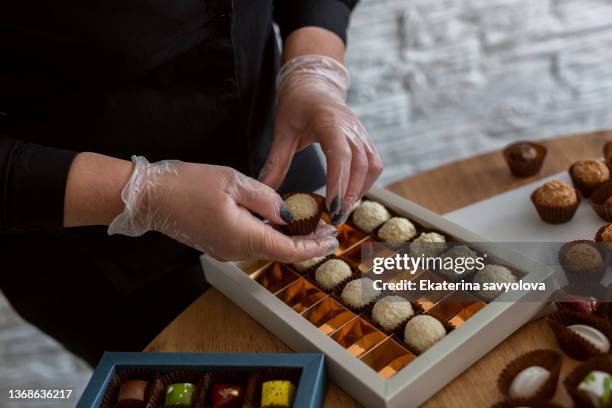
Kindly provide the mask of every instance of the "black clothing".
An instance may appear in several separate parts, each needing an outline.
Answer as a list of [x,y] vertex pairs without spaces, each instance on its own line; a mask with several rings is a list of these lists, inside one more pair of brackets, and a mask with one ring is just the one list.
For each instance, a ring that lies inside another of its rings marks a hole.
[[91,151],[123,158],[139,153],[152,161],[171,159],[229,165],[247,174],[255,172],[251,154],[270,123],[273,105],[273,86],[279,60],[272,22],[277,22],[283,35],[306,25],[323,26],[344,38],[349,14],[356,0],[211,0],[103,2],[8,0],[0,14],[0,160],[0,226],[17,228],[22,227],[60,226],[62,222],[65,179],[75,152]]
[[[96,227],[77,232],[72,228],[61,231],[30,232],[12,236],[0,235],[0,246],[3,256],[0,278],[0,287],[18,313],[25,319],[60,342],[70,351],[82,358],[94,367],[104,351],[140,351],[182,311],[208,288],[196,252],[156,233],[148,233],[137,239],[122,237],[117,240],[104,240],[105,228]],[[325,184],[325,175],[313,149],[309,148],[296,155],[280,192],[311,191]],[[133,286],[136,270],[141,271],[139,286]]]
[[[65,183],[70,164],[77,152],[90,151],[127,159],[133,154],[144,155],[150,162],[167,159],[227,165],[252,176],[261,168],[271,140],[275,78],[280,59],[272,22],[278,23],[282,37],[301,27],[312,25],[327,28],[345,39],[348,17],[357,0],[134,0],[129,2],[8,0],[0,13],[0,254],[0,287],[21,315],[64,343],[70,349],[93,363],[102,349],[139,349],[205,288],[200,270],[195,277],[193,265],[197,265],[197,252],[155,232],[136,239],[120,236],[107,237],[105,228],[95,227],[62,229]],[[296,172],[311,184],[291,187],[292,191],[321,186],[325,178],[311,148],[294,158],[311,163]],[[145,312],[154,309],[160,311],[157,315]],[[165,291],[171,281],[177,285]]]

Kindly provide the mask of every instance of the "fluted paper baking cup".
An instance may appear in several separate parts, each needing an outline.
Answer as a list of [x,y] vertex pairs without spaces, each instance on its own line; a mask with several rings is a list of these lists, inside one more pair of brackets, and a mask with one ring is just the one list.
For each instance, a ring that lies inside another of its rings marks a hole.
[[591,196],[588,201],[590,205],[602,220],[609,222],[612,222],[612,205],[607,204],[605,203],[608,198],[612,196],[612,182],[607,182],[598,187],[596,190]]
[[581,197],[578,190],[576,188],[577,199],[575,203],[567,206],[547,206],[539,204],[534,200],[535,190],[531,195],[531,200],[538,214],[543,221],[550,224],[562,224],[570,221],[574,216],[581,201]]
[[587,376],[587,374],[594,370],[606,372],[612,375],[612,358],[608,355],[602,355],[590,359],[576,367],[565,379],[563,382],[566,389],[577,407],[586,408],[600,408],[594,405],[593,405],[589,397],[582,391],[578,390],[578,386],[583,379]]
[[283,199],[285,200],[296,194],[307,194],[314,198],[318,205],[317,213],[313,216],[305,219],[295,220],[288,224],[280,226],[281,230],[288,235],[308,235],[316,230],[324,210],[324,197],[318,194],[307,192],[299,193],[299,192],[284,194]]
[[261,394],[263,383],[267,381],[280,380],[290,381],[297,389],[300,378],[300,369],[285,367],[267,367],[265,368],[261,368],[252,373],[249,377],[246,389],[244,407],[247,408],[255,408],[261,406]]
[[569,356],[578,360],[586,360],[597,355],[603,354],[593,344],[567,327],[571,325],[580,324],[590,326],[598,330],[606,336],[612,342],[612,327],[608,321],[599,317],[588,315],[566,310],[554,312],[554,313],[548,316],[547,321],[553,332],[562,350]]
[[[559,250],[558,260],[567,278],[571,282],[578,282],[582,283],[589,282],[600,282],[606,272],[608,252],[604,250],[597,244],[593,241],[587,240],[576,240],[565,243]],[[574,269],[566,260],[568,249],[578,244],[585,244],[591,246],[599,252],[602,261],[601,264],[592,269]]]
[[546,381],[531,398],[544,400],[552,398],[555,393],[556,389],[562,361],[562,355],[554,350],[549,350],[541,349],[529,352],[520,356],[511,362],[507,364],[500,374],[497,382],[499,391],[504,395],[509,396],[509,390],[512,382],[521,371],[532,366],[539,366],[544,368],[549,371],[550,375]]
[[109,382],[104,393],[100,407],[103,408],[112,408],[112,406],[116,404],[119,394],[120,387],[124,382],[132,380],[141,380],[148,381],[149,384],[145,393],[145,404],[149,404],[153,392],[156,388],[160,378],[156,371],[150,369],[140,368],[128,368],[117,370]]
[[608,180],[602,183],[602,182],[589,183],[582,180],[575,176],[573,170],[576,163],[569,167],[569,174],[575,187],[580,191],[585,198],[589,198],[599,187],[608,182]]

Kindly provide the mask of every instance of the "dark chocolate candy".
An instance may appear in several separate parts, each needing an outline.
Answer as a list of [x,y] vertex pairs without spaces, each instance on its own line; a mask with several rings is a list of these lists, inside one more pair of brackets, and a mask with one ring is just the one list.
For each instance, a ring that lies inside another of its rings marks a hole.
[[242,406],[244,398],[244,390],[242,386],[233,384],[215,384],[212,389],[212,401],[213,407],[233,408],[237,408]]
[[140,401],[144,401],[147,388],[149,382],[142,380],[130,380],[121,384],[117,401],[120,402],[128,400]]
[[538,155],[537,151],[534,147],[527,143],[522,144],[518,144],[510,149],[509,154],[510,158],[517,161],[525,162],[536,159]]

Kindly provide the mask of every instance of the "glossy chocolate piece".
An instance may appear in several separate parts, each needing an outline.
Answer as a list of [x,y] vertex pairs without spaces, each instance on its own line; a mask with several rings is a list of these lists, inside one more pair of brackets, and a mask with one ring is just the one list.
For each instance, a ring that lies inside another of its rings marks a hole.
[[233,408],[237,408],[242,406],[244,398],[244,389],[241,385],[231,384],[215,384],[212,388],[212,395],[211,400],[214,407]]
[[358,317],[347,324],[331,336],[332,338],[352,354],[357,357],[363,354],[377,345],[388,337],[382,332],[363,319]]
[[195,385],[191,383],[175,383],[168,386],[166,393],[164,405],[167,406],[182,406],[187,407],[191,406],[195,389]]
[[261,401],[261,408],[288,408],[292,406],[296,391],[295,386],[290,381],[282,380],[276,380],[272,381],[267,381],[262,384]]
[[127,401],[145,401],[145,396],[146,392],[149,382],[142,380],[130,380],[121,384],[117,400],[118,402]]

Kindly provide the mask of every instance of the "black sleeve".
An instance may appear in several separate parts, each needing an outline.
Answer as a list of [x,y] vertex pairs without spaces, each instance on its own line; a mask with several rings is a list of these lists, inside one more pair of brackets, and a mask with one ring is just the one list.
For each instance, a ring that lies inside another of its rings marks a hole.
[[0,227],[25,228],[34,227],[38,228],[53,227],[61,227],[63,222],[65,187],[69,169],[75,156],[76,152],[27,143],[0,133]]
[[276,0],[274,3],[274,18],[279,26],[283,41],[292,32],[302,27],[309,26],[316,26],[324,28],[337,34],[346,44],[346,35],[350,14],[359,0]]

